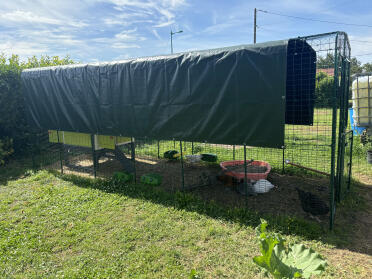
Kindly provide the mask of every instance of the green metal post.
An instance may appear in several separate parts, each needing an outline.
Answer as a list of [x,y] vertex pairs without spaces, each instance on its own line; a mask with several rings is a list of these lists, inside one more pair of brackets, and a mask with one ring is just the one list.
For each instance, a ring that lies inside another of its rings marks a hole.
[[63,174],[63,154],[62,156],[63,152],[63,142],[60,141],[59,132],[58,130],[57,132],[57,139],[59,147],[59,152],[60,166],[61,174]]
[[338,34],[336,34],[334,57],[334,91],[332,100],[333,100],[332,105],[333,109],[332,114],[332,129],[331,152],[331,159],[330,182],[330,222],[329,226],[330,230],[333,230],[335,211],[335,170],[336,148],[336,133],[337,121],[336,123],[337,117],[337,99],[338,77],[338,54],[337,50]]
[[350,136],[349,141],[350,139],[350,150],[349,155],[350,153],[349,163],[349,167],[348,165],[349,169],[348,172],[349,178],[348,176],[348,181],[347,188],[349,192],[351,184],[352,167],[352,163],[353,149],[353,131],[351,130]]
[[192,140],[192,154],[194,154],[194,142]]
[[35,146],[37,145],[38,141],[38,137],[36,133],[35,132],[36,143],[34,143],[31,149],[32,166],[32,169],[35,170],[36,170],[36,166],[35,153],[36,153],[35,150],[36,147]]
[[186,190],[185,189],[184,176],[184,169],[183,156],[182,145],[182,141],[180,141],[180,150],[181,158],[180,156],[181,167],[181,171],[182,187],[182,191]]
[[244,142],[244,176],[245,174],[244,179],[244,184],[246,199],[245,197],[246,208],[248,205],[248,187],[247,172],[247,168],[246,151],[246,145]]
[[[339,125],[338,138],[337,159],[336,173],[335,188],[335,199],[338,203],[340,201],[341,191],[342,180],[343,176],[342,163],[342,151],[344,148],[344,141],[345,137],[344,130],[344,125],[343,121],[344,111],[343,112],[344,106],[344,98],[343,94],[344,84],[344,76],[343,67],[341,67],[341,81],[340,88],[339,101],[340,105],[339,116]],[[342,63],[342,66],[344,66],[344,63]]]
[[157,154],[159,160],[160,158],[160,142],[158,139],[157,144]]
[[91,142],[92,150],[93,164],[93,168],[94,178],[96,178],[96,174],[97,170],[96,161],[95,146],[95,140],[94,135],[91,135]]
[[131,150],[132,154],[131,158],[133,162],[134,170],[134,182],[137,183],[136,168],[136,154],[135,150],[136,144],[134,140],[133,141],[133,137],[131,137]]
[[235,145],[233,145],[233,160],[235,160]]
[[283,146],[282,149],[282,174],[286,173],[285,172],[285,146]]

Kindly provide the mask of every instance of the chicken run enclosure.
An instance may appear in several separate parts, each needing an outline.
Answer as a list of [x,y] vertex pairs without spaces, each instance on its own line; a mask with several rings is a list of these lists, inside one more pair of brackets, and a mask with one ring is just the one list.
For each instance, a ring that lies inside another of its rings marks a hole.
[[[302,216],[317,215],[316,219],[333,227],[336,207],[350,188],[352,160],[353,132],[348,130],[348,117],[350,74],[350,46],[346,32],[335,32],[280,41],[163,56],[142,58],[102,64],[74,65],[25,70],[21,75],[30,124],[38,130],[32,158],[35,168],[55,169],[61,172],[94,177],[114,177],[123,181],[149,184],[149,187],[160,187],[170,191],[192,191],[204,198],[232,206],[245,207],[261,213],[290,214]],[[327,73],[332,86],[322,90],[318,77],[321,72]],[[300,173],[315,174],[301,177],[295,175]],[[311,182],[317,177],[316,183]]]

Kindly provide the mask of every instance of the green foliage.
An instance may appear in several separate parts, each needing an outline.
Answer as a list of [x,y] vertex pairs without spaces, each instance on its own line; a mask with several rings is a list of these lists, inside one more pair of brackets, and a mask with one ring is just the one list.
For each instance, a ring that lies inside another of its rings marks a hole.
[[204,149],[202,145],[196,144],[198,145],[195,145],[193,150],[194,152],[194,154],[202,152]]
[[30,58],[28,58],[27,62],[20,63],[23,68],[34,68],[39,67],[56,66],[72,64],[74,64],[74,61],[68,56],[63,57],[65,58],[61,58],[58,56],[53,56],[51,57],[46,55],[42,55],[39,59],[35,56],[33,56]]
[[372,73],[372,63],[364,63],[362,67],[364,72]]
[[10,155],[14,152],[12,145],[12,139],[6,138],[2,138],[4,139],[0,139],[0,165],[4,164],[6,159]]
[[[334,57],[333,53],[326,53],[328,54],[324,57],[318,57],[317,63],[317,67],[320,69],[330,68],[334,68]],[[362,72],[364,68],[364,64],[362,67],[362,63],[355,57],[352,57],[350,60],[350,71],[351,75]]]
[[332,96],[335,94],[334,89],[334,78],[330,76],[323,72],[319,72],[316,76],[316,83],[315,96],[316,94],[315,105],[317,107],[332,107],[332,101],[333,103]]
[[145,184],[157,186],[161,184],[162,182],[162,176],[158,174],[154,173],[148,173],[150,174],[145,174],[141,176],[140,182]]
[[[0,58],[0,116],[0,140],[13,144],[14,153],[19,154],[24,154],[27,150],[34,137],[30,128],[28,125],[26,115],[25,113],[24,100],[21,89],[21,84],[20,75],[22,70],[28,68],[48,66],[70,64],[74,62],[67,56],[63,59],[56,56],[51,57],[47,56],[41,56],[39,59],[35,56],[31,57],[25,62],[21,61],[17,55],[13,55],[8,57],[1,53]],[[6,140],[7,138],[12,139],[12,141]]]
[[112,181],[114,183],[125,183],[133,181],[133,174],[128,173],[124,172],[116,172],[113,174]]
[[189,277],[191,279],[199,279],[200,278],[196,270],[194,269],[193,268],[190,272]]
[[261,220],[261,224],[255,229],[260,241],[260,248],[262,255],[254,257],[253,260],[256,264],[268,271],[275,279],[288,278],[310,278],[311,275],[316,274],[321,274],[324,270],[327,262],[323,260],[319,254],[301,244],[293,244],[286,247],[284,239],[277,234],[268,234],[267,229],[268,224],[265,220]]

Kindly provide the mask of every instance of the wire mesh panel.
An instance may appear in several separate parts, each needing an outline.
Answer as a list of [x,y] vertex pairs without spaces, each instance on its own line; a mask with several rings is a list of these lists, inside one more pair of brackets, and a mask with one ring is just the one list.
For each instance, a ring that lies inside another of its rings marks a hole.
[[32,163],[34,169],[38,169],[41,168],[51,170],[57,170],[62,171],[62,156],[63,150],[62,152],[61,146],[58,142],[58,138],[57,135],[52,135],[46,131],[42,131],[35,134],[35,142],[33,146],[31,151]]

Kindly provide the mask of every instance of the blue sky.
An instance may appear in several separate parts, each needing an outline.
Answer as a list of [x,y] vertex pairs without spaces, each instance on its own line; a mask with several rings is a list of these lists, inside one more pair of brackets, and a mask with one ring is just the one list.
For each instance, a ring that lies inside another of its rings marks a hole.
[[[176,34],[174,38],[174,51],[178,52],[253,43],[253,11],[255,7],[264,10],[303,17],[339,22],[372,25],[372,5],[367,5],[366,0],[343,1],[309,0],[268,0],[254,1],[232,0],[226,1],[198,0],[72,0],[2,0],[0,4],[0,52],[7,54],[19,54],[22,59],[34,55],[39,56],[43,54],[64,56],[68,54],[76,61],[85,62],[108,61],[170,53],[170,30],[183,30],[182,34]],[[372,53],[372,28],[331,24],[292,19],[258,12],[257,42],[261,42],[340,30],[348,33],[351,41],[352,53],[364,62],[372,61],[372,55],[362,55]]]

